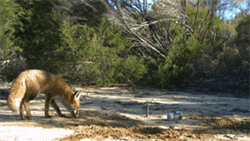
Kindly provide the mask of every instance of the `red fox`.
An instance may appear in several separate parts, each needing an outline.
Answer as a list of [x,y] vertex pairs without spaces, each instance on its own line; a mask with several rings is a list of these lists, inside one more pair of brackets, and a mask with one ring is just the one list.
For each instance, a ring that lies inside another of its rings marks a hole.
[[28,105],[29,101],[34,99],[35,98],[36,98],[39,93],[44,93],[45,95],[45,115],[46,119],[51,117],[48,112],[50,103],[60,117],[66,117],[61,112],[55,101],[55,99],[59,99],[71,114],[73,117],[77,118],[79,115],[78,109],[80,105],[80,93],[78,92],[74,92],[69,86],[61,77],[57,76],[45,71],[41,70],[37,70],[33,69],[35,70],[27,70],[20,73],[13,83],[7,100],[9,108],[13,111],[17,111],[19,108],[20,112],[20,115],[22,120],[26,119],[25,118],[23,114],[23,110],[22,105],[24,105],[26,111],[27,119],[31,120],[31,116],[30,111]]

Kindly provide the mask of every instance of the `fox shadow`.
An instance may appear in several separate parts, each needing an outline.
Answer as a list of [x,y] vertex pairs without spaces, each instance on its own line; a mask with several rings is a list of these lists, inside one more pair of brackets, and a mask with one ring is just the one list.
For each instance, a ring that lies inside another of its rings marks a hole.
[[[117,113],[103,112],[84,110],[79,110],[79,117],[77,118],[73,118],[73,117],[66,109],[63,105],[58,102],[57,103],[60,108],[61,112],[67,117],[59,117],[54,109],[50,106],[49,112],[52,117],[50,118],[46,118],[44,112],[44,100],[40,97],[39,97],[29,103],[29,107],[31,112],[31,120],[21,120],[20,116],[19,111],[14,112],[14,113],[8,108],[7,103],[7,102],[1,105],[0,108],[0,123],[7,124],[15,124],[19,125],[23,123],[30,123],[30,126],[31,125],[35,124],[36,126],[49,127],[57,127],[62,128],[71,126],[88,125],[88,126],[93,125],[112,127],[128,127],[140,125],[142,124],[140,122],[118,114]],[[24,109],[24,114],[26,117],[26,112]]]

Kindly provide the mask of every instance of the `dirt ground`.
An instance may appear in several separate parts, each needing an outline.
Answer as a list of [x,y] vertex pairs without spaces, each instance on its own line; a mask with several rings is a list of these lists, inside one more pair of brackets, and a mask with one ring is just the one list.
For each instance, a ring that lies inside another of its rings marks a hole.
[[[141,88],[133,90],[131,88],[121,87],[98,88],[94,87],[75,87],[82,92],[80,111],[80,117],[76,119],[71,116],[62,105],[58,102],[60,108],[63,113],[67,115],[67,118],[59,118],[52,107],[50,107],[50,115],[54,116],[50,119],[46,119],[44,115],[44,95],[39,95],[35,100],[31,101],[29,105],[31,110],[32,117],[32,121],[22,121],[18,113],[13,114],[6,105],[6,98],[11,85],[6,83],[0,86],[0,140],[9,140],[11,136],[15,140],[185,140],[190,141],[195,140],[250,140],[250,105],[249,98],[225,97],[218,94],[209,95],[203,94],[193,94],[181,92],[155,89]],[[168,121],[166,115],[172,111],[182,111],[184,119],[177,121]],[[145,108],[147,103],[149,103],[150,114],[147,118]]]

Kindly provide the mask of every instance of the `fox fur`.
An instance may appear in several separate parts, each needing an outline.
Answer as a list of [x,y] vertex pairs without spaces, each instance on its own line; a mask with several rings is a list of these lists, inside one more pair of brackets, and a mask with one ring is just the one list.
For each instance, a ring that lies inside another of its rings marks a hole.
[[69,86],[61,77],[57,76],[45,71],[33,69],[34,70],[28,70],[21,72],[18,76],[14,81],[12,85],[12,87],[8,96],[7,102],[9,107],[12,111],[17,111],[19,108],[21,119],[25,120],[23,113],[23,104],[26,111],[27,119],[31,119],[31,116],[30,111],[28,105],[29,101],[30,101],[36,98],[39,93],[44,93],[45,95],[45,115],[46,119],[51,117],[48,112],[50,103],[60,117],[64,117],[64,116],[61,112],[55,101],[55,99],[59,99],[71,114],[72,116],[76,118],[79,114],[78,109],[80,105],[80,96],[79,92],[74,92]]

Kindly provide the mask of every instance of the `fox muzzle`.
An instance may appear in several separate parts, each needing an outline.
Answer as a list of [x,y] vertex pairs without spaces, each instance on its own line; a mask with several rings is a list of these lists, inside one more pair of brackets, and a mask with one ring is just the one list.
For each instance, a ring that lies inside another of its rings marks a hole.
[[79,116],[79,112],[76,110],[75,110],[70,114],[72,114],[74,118],[78,118]]

